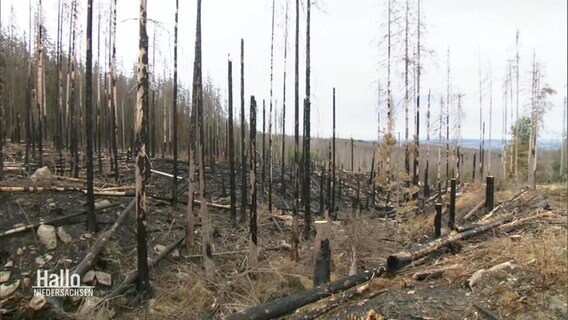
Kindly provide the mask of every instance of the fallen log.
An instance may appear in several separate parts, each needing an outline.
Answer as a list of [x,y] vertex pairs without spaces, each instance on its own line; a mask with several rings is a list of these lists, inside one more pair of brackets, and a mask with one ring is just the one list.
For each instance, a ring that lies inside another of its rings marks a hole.
[[133,209],[136,203],[136,199],[132,199],[128,205],[120,214],[117,218],[113,225],[107,230],[102,233],[94,247],[90,251],[83,259],[75,269],[72,274],[77,274],[81,277],[91,268],[94,262],[96,257],[102,250],[106,245],[110,239],[112,235],[125,220],[128,216],[129,212]]
[[[208,202],[207,201],[207,206],[211,208],[226,210],[231,210],[230,205],[224,205]],[[172,201],[171,197],[165,197],[157,195],[148,195],[148,197],[150,197],[154,199],[159,200],[171,202]],[[193,200],[193,204],[196,205],[201,205],[201,201],[199,200]],[[178,203],[185,205],[187,205],[187,201],[183,200],[178,200]]]
[[[138,271],[133,271],[115,288],[111,292],[108,296],[101,300],[97,305],[100,305],[111,299],[121,295],[127,291],[130,287],[136,280],[138,276]],[[167,247],[157,256],[153,259],[149,265],[150,272],[156,267],[157,267],[161,260],[162,260],[181,244],[185,238],[183,235],[182,237]]]
[[[56,225],[76,217],[87,214],[86,210],[80,212],[74,213],[60,217],[55,218],[48,220],[41,220],[38,222],[26,225],[20,227],[5,231],[0,232],[0,238],[30,230],[34,229],[40,226],[45,224],[52,225]],[[112,203],[106,200],[95,203],[95,211],[99,211],[105,209],[118,205],[118,203]]]
[[285,297],[273,300],[261,305],[251,307],[225,317],[226,320],[236,320],[271,319],[288,314],[301,307],[337,293],[343,291],[370,280],[385,273],[385,267],[378,267],[380,268],[360,272],[354,275],[342,278],[330,283],[301,291],[295,294]]
[[[129,212],[133,209],[136,203],[136,199],[132,199],[131,201],[118,217],[114,224],[107,230],[102,233],[94,247],[91,249],[83,259],[72,272],[72,275],[76,274],[82,277],[92,266],[95,261],[96,256],[101,252],[108,242],[112,235],[124,221],[128,216]],[[58,312],[64,312],[62,305],[62,299],[59,297],[52,297],[47,297],[47,301],[48,301],[52,309]]]
[[0,188],[0,192],[12,192],[10,193],[19,192],[50,192],[48,191],[57,192],[83,192],[82,188],[66,187],[46,187],[26,186],[5,186]]
[[401,252],[391,255],[387,259],[387,271],[392,272],[397,270],[443,247],[460,240],[464,240],[492,229],[493,228],[509,222],[515,219],[515,216],[509,214],[509,216],[499,219],[490,223],[484,224],[463,232],[448,235],[430,242],[413,250]]
[[528,191],[528,188],[525,188],[518,193],[508,200],[502,203],[493,209],[479,220],[481,221],[485,221],[491,217],[494,214],[505,207],[507,205],[508,205],[516,200],[521,197],[524,193]]
[[473,208],[464,216],[463,216],[462,220],[466,220],[470,218],[472,216],[480,209],[485,205],[485,200],[483,200],[480,202]]
[[[157,170],[151,169],[150,171],[153,173],[167,177],[172,178],[173,178],[173,175],[168,173],[162,172]],[[181,176],[177,176],[178,180],[184,180],[185,178]]]

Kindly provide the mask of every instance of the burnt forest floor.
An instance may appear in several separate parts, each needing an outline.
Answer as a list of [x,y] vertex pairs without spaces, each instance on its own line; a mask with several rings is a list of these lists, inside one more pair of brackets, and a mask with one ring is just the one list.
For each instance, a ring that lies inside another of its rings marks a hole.
[[[377,278],[363,285],[304,307],[284,318],[359,319],[478,319],[491,312],[503,319],[566,319],[568,292],[566,186],[551,185],[528,191],[505,212],[515,214],[539,213],[542,217],[524,222],[506,230],[496,229],[430,255],[421,265],[407,267],[396,273]],[[258,218],[259,238],[259,264],[251,269],[247,256],[249,245],[248,222],[231,227],[229,210],[220,207],[229,206],[228,164],[223,161],[211,161],[205,172],[210,203],[219,204],[219,208],[210,207],[215,276],[208,280],[202,267],[200,244],[201,232],[198,220],[195,234],[196,244],[189,250],[181,249],[163,260],[151,273],[152,296],[142,303],[134,297],[133,290],[94,309],[93,302],[99,302],[136,267],[135,210],[114,234],[92,269],[112,275],[112,286],[95,281],[95,297],[86,299],[68,298],[63,305],[70,316],[83,319],[213,319],[312,287],[313,259],[313,240],[300,241],[299,262],[291,261],[289,252],[292,223],[290,208],[293,200],[290,177],[286,175],[287,193],[282,196],[279,167],[273,170],[274,192],[272,213],[268,212],[266,196],[260,199]],[[395,210],[385,213],[383,202],[377,195],[376,208],[368,204],[368,176],[338,170],[337,174],[342,180],[341,196],[337,195],[338,219],[332,223],[331,244],[331,281],[348,275],[352,260],[352,250],[356,250],[356,269],[361,271],[383,266],[390,254],[409,249],[433,239],[433,201],[426,204],[424,212],[418,212],[416,200],[394,204]],[[58,240],[56,249],[48,251],[39,240],[35,229],[0,238],[0,271],[4,271],[3,287],[20,282],[15,292],[0,298],[0,319],[29,319],[58,318],[46,308],[35,310],[29,306],[38,268],[56,273],[61,269],[73,269],[98,240],[98,235],[86,233],[85,214],[67,221],[62,225],[73,240],[66,244]],[[44,221],[85,210],[86,196],[80,191],[0,192],[0,232],[38,221]],[[156,257],[160,245],[168,246],[185,234],[186,205],[180,204],[174,209],[167,199],[171,196],[171,178],[153,173],[147,184],[148,204],[148,239],[149,259]],[[108,200],[116,206],[96,212],[99,230],[107,229],[131,200],[134,187],[134,163],[122,156],[119,167],[121,174],[118,184],[109,175],[109,160],[103,160],[104,175],[96,170],[95,190],[113,192],[114,196],[97,196],[96,201]],[[56,186],[81,189],[85,187],[83,171],[79,180],[55,177],[47,181],[33,183],[23,166],[21,146],[8,145],[7,168],[1,187],[32,186]],[[483,216],[483,208],[468,221],[462,221],[463,216],[484,199],[485,188],[477,184],[467,184],[458,191],[456,221],[464,226]],[[315,170],[312,180],[312,209],[316,219],[324,219],[319,213],[320,171]],[[496,204],[510,198],[521,189],[497,184]],[[173,160],[152,158],[152,169],[172,174]],[[442,275],[419,281],[413,275],[434,269],[443,269]],[[470,279],[478,270],[491,268],[505,262],[511,262],[498,270],[485,272],[469,286]],[[55,173],[56,152],[49,150],[43,158],[51,171]],[[357,180],[360,185],[360,209],[353,210],[352,205],[357,193]],[[187,201],[187,186],[180,180],[180,201]],[[187,164],[179,164],[180,176],[188,177]],[[449,200],[446,193],[442,198],[445,208]],[[240,181],[237,173],[237,200]],[[442,234],[450,233],[445,227]]]

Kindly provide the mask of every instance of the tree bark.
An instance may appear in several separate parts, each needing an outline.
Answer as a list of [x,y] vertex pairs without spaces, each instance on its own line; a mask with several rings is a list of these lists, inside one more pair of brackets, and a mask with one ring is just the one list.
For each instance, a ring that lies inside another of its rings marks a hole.
[[146,29],[147,13],[147,0],[140,0],[139,33],[139,54],[138,63],[137,86],[136,120],[135,124],[136,138],[136,166],[135,175],[136,197],[137,237],[137,269],[139,275],[137,279],[137,290],[138,294],[143,295],[149,294],[150,289],[148,265],[147,258],[147,249],[146,228],[147,224],[146,213],[147,209],[145,188],[146,178],[146,151],[147,135],[146,131],[147,125],[147,119],[144,113],[147,109],[148,99],[147,85],[148,81],[148,37]]
[[94,187],[93,152],[94,147],[93,116],[92,93],[92,14],[93,16],[92,0],[88,0],[87,11],[87,37],[86,60],[86,87],[85,92],[86,102],[86,120],[87,142],[87,211],[88,209],[87,219],[88,231],[92,233],[96,232],[97,227],[94,202]]
[[178,198],[177,192],[178,182],[177,180],[178,170],[177,162],[178,158],[178,146],[177,139],[178,135],[177,130],[177,106],[178,84],[178,34],[179,0],[176,0],[175,18],[174,37],[174,60],[173,83],[173,91],[172,112],[173,122],[172,126],[173,132],[173,156],[174,160],[173,165],[172,192],[172,204],[174,208],[177,206]]
[[245,221],[247,201],[247,185],[246,178],[247,174],[246,167],[246,153],[245,142],[246,138],[245,127],[245,108],[244,85],[244,41],[245,40],[241,39],[241,86],[240,90],[241,98],[241,112],[240,116],[241,120],[241,138],[240,136],[241,144],[241,207],[240,218],[241,222]]
[[237,214],[236,209],[236,181],[234,145],[233,113],[233,93],[232,70],[232,61],[228,60],[228,119],[229,153],[229,163],[230,193],[231,215],[231,224],[234,226],[236,223]]
[[299,257],[298,252],[299,238],[298,234],[299,230],[298,219],[298,212],[300,205],[299,200],[300,196],[299,192],[300,176],[299,140],[299,0],[296,0],[296,8],[295,16],[296,20],[295,37],[295,83],[294,81],[295,88],[294,101],[295,119],[294,152],[294,173],[293,171],[294,189],[293,216],[293,220],[291,246],[291,257],[293,261],[297,261]]
[[256,267],[258,263],[258,242],[257,235],[258,231],[257,222],[257,196],[256,179],[257,167],[256,162],[257,158],[256,151],[256,113],[257,109],[255,97],[251,95],[250,116],[250,148],[249,146],[250,156],[249,173],[250,179],[249,183],[250,189],[250,211],[249,228],[251,239],[249,250],[249,267],[252,268]]

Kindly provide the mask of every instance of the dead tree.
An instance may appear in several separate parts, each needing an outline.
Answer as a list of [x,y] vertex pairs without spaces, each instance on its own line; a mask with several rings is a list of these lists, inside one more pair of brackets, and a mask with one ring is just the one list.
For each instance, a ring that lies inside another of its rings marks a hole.
[[[519,59],[520,61],[519,54],[519,32],[517,29],[516,36],[516,54],[515,58],[516,62],[516,110],[515,123],[518,123],[519,117],[519,76],[520,70]],[[515,143],[514,141],[515,147],[514,172],[515,178],[518,179],[518,169],[519,139],[518,124],[515,127]]]
[[450,132],[450,124],[449,120],[450,108],[450,96],[451,98],[450,89],[450,50],[448,47],[447,52],[447,76],[446,99],[446,179],[445,188],[447,189],[449,185],[450,174],[449,169],[449,154]]
[[405,167],[405,171],[407,179],[410,177],[410,153],[408,141],[409,139],[409,108],[408,104],[409,98],[409,57],[408,53],[409,31],[409,2],[410,1],[406,0],[405,7],[405,56],[404,60],[405,68],[405,77],[404,82],[405,89],[404,98],[405,120],[405,156],[404,161]]
[[258,242],[257,235],[258,231],[257,222],[257,199],[256,176],[256,171],[257,167],[256,162],[257,158],[256,151],[256,101],[254,96],[251,96],[250,113],[250,145],[249,149],[250,153],[250,160],[249,173],[250,179],[249,183],[250,189],[250,213],[249,228],[251,240],[249,251],[249,267],[256,267],[258,263]]
[[204,141],[204,114],[202,80],[202,61],[201,38],[201,0],[198,0],[197,3],[195,53],[193,81],[193,101],[196,105],[197,115],[196,119],[197,123],[197,158],[199,166],[199,194],[201,205],[200,210],[200,214],[202,226],[202,248],[203,262],[207,278],[213,278],[214,264],[212,257],[210,218],[208,212],[206,197],[205,172]]
[[93,159],[94,143],[93,120],[92,89],[92,20],[93,10],[92,6],[93,0],[88,0],[87,11],[87,36],[86,59],[86,87],[85,91],[86,119],[87,145],[87,206],[88,212],[87,217],[88,231],[92,233],[96,232],[97,224],[95,213],[94,196],[94,175],[93,168],[94,164]]
[[69,119],[68,132],[69,130],[70,149],[72,157],[71,164],[72,173],[73,177],[77,178],[79,174],[79,158],[77,138],[78,138],[78,132],[76,116],[75,97],[75,61],[76,33],[77,7],[76,1],[72,1],[72,19],[71,17],[72,25],[72,38],[70,46],[69,66],[70,68],[70,90],[68,100]]
[[331,173],[331,200],[330,215],[334,217],[334,219],[338,217],[332,213],[336,212],[335,211],[336,177],[336,162],[335,164],[336,156],[336,102],[335,95],[336,91],[334,86],[333,90],[332,111],[332,152],[330,161],[332,166],[330,167]]
[[419,132],[420,124],[420,90],[421,68],[420,60],[421,52],[421,25],[420,20],[421,22],[420,0],[418,0],[417,3],[417,40],[416,63],[416,121],[415,125],[416,131],[414,139],[415,143],[414,153],[413,176],[413,184],[417,186],[419,177],[420,166],[419,161],[419,144],[420,136]]
[[116,38],[117,0],[113,0],[112,27],[111,34],[112,32],[112,48],[110,78],[110,98],[111,106],[110,113],[111,127],[110,129],[111,147],[113,155],[112,158],[115,176],[115,181],[118,182],[119,178],[118,158],[117,137],[118,132],[116,123],[117,113],[116,109],[117,99],[116,76]]
[[429,197],[430,193],[429,178],[429,172],[430,150],[430,118],[431,114],[430,113],[431,92],[429,89],[428,95],[428,99],[426,119],[427,134],[426,151],[426,159],[424,175],[424,187],[423,192],[424,198],[425,198]]
[[231,213],[231,224],[235,226],[236,220],[236,195],[235,166],[234,143],[233,115],[233,94],[232,71],[232,62],[229,58],[228,63],[228,119],[229,155],[229,164],[230,191]]
[[351,172],[354,172],[354,142],[353,138],[350,138],[350,145],[351,163]]
[[285,128],[286,112],[286,97],[287,63],[288,32],[288,1],[286,1],[285,25],[284,48],[283,74],[283,95],[282,118],[282,129],[281,164],[281,192],[284,196],[286,192],[285,173],[285,169],[286,165],[285,162],[285,144],[286,132]]
[[174,27],[174,59],[173,82],[173,89],[172,112],[173,122],[172,126],[173,132],[173,161],[174,159],[173,166],[172,191],[172,204],[175,208],[177,206],[178,198],[177,191],[178,181],[177,177],[178,173],[178,146],[177,139],[178,135],[177,130],[177,111],[178,79],[178,30],[179,8],[179,0],[176,0],[175,18]]
[[262,120],[262,141],[261,160],[262,164],[261,165],[261,186],[260,190],[261,196],[260,194],[261,201],[264,201],[265,179],[266,179],[266,144],[265,146],[266,138],[265,140],[266,134],[266,130],[265,132],[266,126],[265,127],[266,121],[266,104],[264,99],[263,98]]
[[[0,181],[3,180],[3,175],[4,165],[3,161],[4,157],[3,147],[4,141],[4,125],[3,127],[4,119],[4,81],[5,63],[5,59],[3,53],[0,56]],[[3,38],[0,34],[0,46],[3,45],[1,41]],[[0,33],[1,31],[1,14],[0,16]],[[0,14],[1,12],[1,4],[0,6]]]
[[295,80],[294,84],[295,88],[294,100],[295,120],[294,126],[295,130],[294,141],[294,169],[293,173],[294,187],[293,218],[292,234],[291,247],[291,257],[293,261],[297,261],[299,257],[298,253],[299,237],[298,232],[299,224],[298,226],[299,206],[300,206],[299,199],[300,160],[299,157],[299,0],[296,0],[296,9],[295,16],[296,20],[295,37]]
[[312,221],[311,220],[311,177],[310,173],[311,161],[310,133],[311,125],[311,114],[310,75],[311,71],[310,38],[311,10],[311,0],[307,0],[306,33],[306,87],[305,110],[304,123],[305,127],[304,148],[304,208],[304,230],[303,234],[305,239],[309,238],[311,234]]
[[136,198],[137,236],[137,263],[138,275],[136,288],[139,294],[144,295],[148,293],[150,289],[147,256],[147,246],[146,227],[147,223],[146,214],[147,209],[145,187],[145,181],[148,168],[146,168],[146,152],[145,150],[147,141],[146,124],[147,119],[144,115],[145,106],[148,102],[147,98],[148,70],[148,37],[146,29],[147,13],[147,0],[140,0],[139,33],[139,53],[138,64],[137,87],[136,119],[135,123],[136,135],[136,169],[135,176]]
[[39,166],[43,167],[43,125],[45,125],[44,100],[45,90],[44,79],[44,71],[43,32],[43,15],[42,0],[39,0],[38,9],[38,29],[37,52],[37,72],[36,95],[36,104],[38,111],[38,126],[37,130],[38,138]]
[[247,199],[247,185],[246,178],[247,174],[246,169],[246,158],[245,139],[246,135],[245,130],[245,109],[244,86],[244,41],[245,40],[241,39],[241,76],[240,78],[241,110],[240,116],[241,120],[241,138],[240,136],[241,144],[241,199],[240,218],[241,222],[245,222]]
[[391,171],[390,167],[391,157],[391,147],[394,143],[394,137],[392,133],[393,128],[394,124],[393,118],[393,114],[391,86],[391,44],[391,17],[392,13],[391,8],[391,0],[388,0],[388,17],[387,22],[388,26],[387,45],[388,45],[387,52],[387,134],[385,138],[386,148],[386,187],[387,191],[386,200],[387,205],[390,200],[390,193]]
[[492,176],[491,167],[492,141],[492,111],[493,107],[492,105],[493,101],[492,92],[492,72],[490,67],[489,74],[489,125],[488,146],[488,157],[487,172],[488,176]]
[[268,140],[268,147],[267,160],[269,168],[268,169],[268,209],[270,214],[272,214],[272,169],[273,171],[272,162],[272,125],[273,103],[273,84],[274,62],[274,44],[275,10],[275,0],[273,0],[272,5],[272,12],[271,35],[271,43],[270,66],[270,96],[269,109]]
[[479,178],[480,183],[483,183],[483,169],[484,171],[483,164],[483,136],[483,106],[482,83],[482,79],[481,64],[479,67],[479,101],[480,105],[479,112],[479,128],[480,132],[479,145],[479,173],[480,177]]

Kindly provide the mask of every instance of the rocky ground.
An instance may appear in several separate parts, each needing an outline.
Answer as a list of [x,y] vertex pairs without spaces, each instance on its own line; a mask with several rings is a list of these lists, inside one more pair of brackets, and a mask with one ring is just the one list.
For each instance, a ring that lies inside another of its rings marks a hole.
[[[521,216],[536,213],[543,216],[503,229],[498,229],[436,252],[418,266],[412,266],[302,308],[284,318],[451,319],[494,317],[516,319],[567,318],[566,213],[566,186],[544,186],[535,191],[528,192],[501,214],[517,214]],[[153,294],[149,300],[141,302],[131,292],[109,300],[103,300],[136,267],[136,245],[133,213],[113,235],[84,281],[95,286],[95,297],[88,299],[66,299],[63,306],[67,316],[79,318],[158,319],[197,319],[216,318],[312,287],[313,241],[301,241],[299,262],[292,262],[288,256],[292,220],[288,208],[293,198],[289,192],[284,195],[277,192],[274,198],[274,211],[269,214],[265,200],[259,206],[259,264],[251,269],[248,262],[248,224],[230,225],[228,211],[221,208],[228,204],[228,171],[226,163],[219,161],[209,165],[206,170],[210,201],[221,206],[210,210],[213,223],[213,248],[216,274],[213,279],[206,279],[202,266],[199,246],[200,228],[196,228],[196,246],[190,250],[176,249],[151,272]],[[428,203],[423,213],[417,210],[417,201],[402,202],[403,197],[397,197],[396,214],[366,207],[365,177],[339,170],[344,185],[338,198],[339,220],[332,223],[332,280],[346,276],[352,266],[353,249],[357,250],[355,268],[359,271],[382,266],[390,254],[410,249],[433,239],[433,203]],[[60,318],[40,301],[31,298],[37,269],[73,269],[99,240],[99,235],[86,233],[84,214],[71,219],[7,236],[0,236],[0,319]],[[83,211],[86,197],[83,193],[69,188],[84,189],[84,181],[54,176],[35,180],[21,170],[21,164],[15,159],[0,187],[30,186],[43,187],[64,186],[68,191],[22,192],[0,192],[0,233],[40,221],[46,221]],[[154,172],[148,184],[149,203],[148,228],[149,259],[155,258],[163,248],[183,236],[185,206],[172,207],[167,199],[170,195],[171,179]],[[133,163],[122,161],[120,183],[103,174],[97,174],[96,189],[113,195],[97,196],[97,201],[109,201],[113,206],[98,212],[97,219],[100,230],[108,229],[130,201],[133,188]],[[461,218],[483,199],[484,188],[470,184],[459,191],[457,204],[459,224],[467,227],[483,215],[483,209],[466,222]],[[498,185],[497,204],[512,197],[519,189]],[[319,212],[319,172],[315,172],[313,179],[313,211]],[[152,159],[154,170],[172,173],[172,160]],[[358,211],[350,208],[357,194],[357,180],[360,186],[360,204]],[[279,171],[275,168],[275,187],[279,188]],[[182,187],[181,200],[187,200],[187,191]],[[187,176],[186,165],[181,165],[181,176]],[[434,276],[416,276],[434,271]],[[93,304],[106,301],[93,310]],[[445,194],[442,200],[447,204],[448,200]],[[17,150],[12,153],[17,160]],[[56,169],[50,164],[51,173]]]

